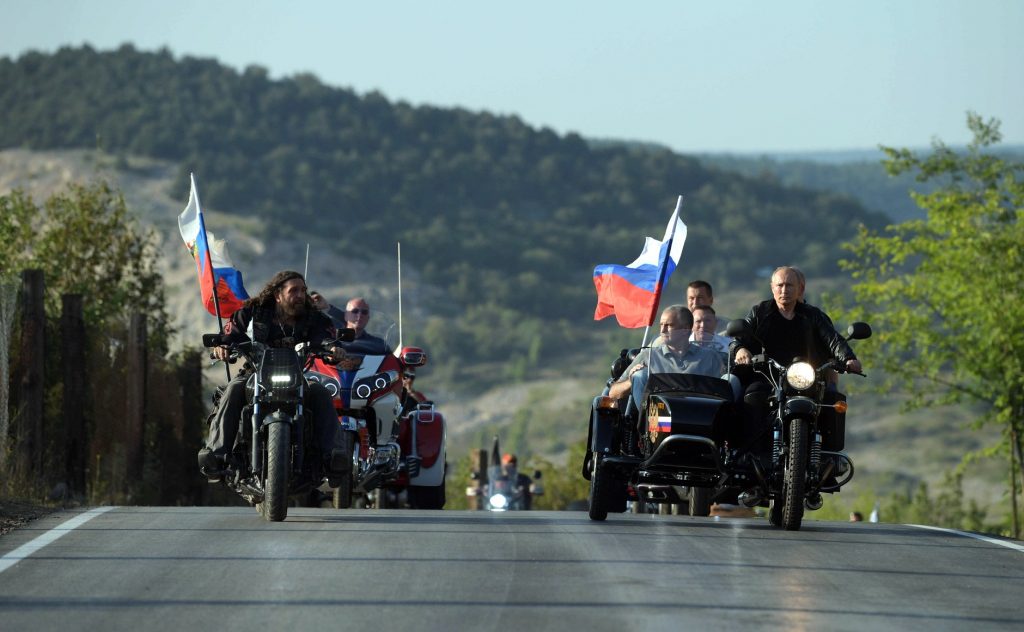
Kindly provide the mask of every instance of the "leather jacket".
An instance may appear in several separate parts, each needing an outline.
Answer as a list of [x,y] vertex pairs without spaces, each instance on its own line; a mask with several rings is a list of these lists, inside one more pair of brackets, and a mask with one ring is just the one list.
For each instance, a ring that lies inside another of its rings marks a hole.
[[788,365],[794,357],[777,357],[778,352],[773,353],[773,343],[783,328],[791,332],[795,329],[805,340],[788,340],[783,345],[788,348],[795,347],[800,348],[800,352],[796,354],[804,357],[817,366],[833,358],[843,363],[856,357],[848,343],[836,330],[830,318],[820,309],[806,303],[798,303],[795,308],[795,316],[791,323],[780,323],[783,318],[774,300],[767,300],[753,306],[745,319],[748,323],[753,334],[737,337],[730,345],[730,357],[735,357],[735,353],[738,348],[745,348],[753,354],[765,352],[758,340],[764,341],[768,348],[767,353],[781,364]]

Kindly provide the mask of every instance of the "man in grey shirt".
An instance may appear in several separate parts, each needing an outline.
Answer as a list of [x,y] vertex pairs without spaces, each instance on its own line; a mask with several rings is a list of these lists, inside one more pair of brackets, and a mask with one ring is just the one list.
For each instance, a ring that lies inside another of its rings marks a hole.
[[663,311],[660,318],[660,336],[650,348],[643,348],[618,380],[610,386],[609,395],[617,399],[624,397],[631,390],[636,407],[641,409],[642,397],[647,383],[648,371],[642,370],[649,365],[654,372],[685,373],[721,377],[726,369],[721,355],[711,350],[690,343],[689,339],[693,325],[693,315],[685,305],[671,305]]

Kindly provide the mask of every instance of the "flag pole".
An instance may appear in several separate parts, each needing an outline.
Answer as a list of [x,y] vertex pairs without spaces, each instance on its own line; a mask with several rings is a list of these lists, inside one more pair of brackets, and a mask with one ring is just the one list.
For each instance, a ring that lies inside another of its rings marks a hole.
[[672,246],[683,199],[683,195],[678,195],[677,204],[673,214],[670,220],[671,226],[667,242],[662,246],[665,250],[665,257],[660,263],[659,276],[654,299],[649,317],[649,321],[644,333],[642,346],[646,346],[647,337],[651,326],[653,325],[660,303],[660,299],[667,270],[667,264],[671,256]]
[[306,253],[304,269],[303,278],[305,281],[308,289],[309,284],[308,281],[308,265],[310,245],[307,241],[306,248]]
[[[209,258],[209,271],[215,310],[218,321],[218,332],[224,332],[223,320],[220,313],[217,282],[213,267],[211,247],[206,231],[197,187],[195,181],[194,174],[190,172],[191,192],[195,195],[197,215],[199,222],[199,228],[202,232],[202,236],[203,242],[207,244],[207,255]],[[225,368],[228,381],[230,382],[231,378],[229,363],[225,362]]]
[[402,294],[401,271],[401,249],[400,242],[397,242],[397,262],[398,284],[398,327],[399,333],[398,348],[395,350],[396,354],[400,354],[403,342],[402,321]]

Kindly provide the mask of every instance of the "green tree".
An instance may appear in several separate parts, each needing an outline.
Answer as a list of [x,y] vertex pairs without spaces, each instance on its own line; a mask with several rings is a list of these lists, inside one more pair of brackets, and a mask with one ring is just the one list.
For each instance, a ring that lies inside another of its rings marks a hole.
[[998,121],[968,113],[968,125],[974,136],[966,152],[957,153],[937,140],[930,155],[918,155],[906,149],[885,148],[887,169],[893,176],[913,171],[920,182],[938,181],[939,186],[928,193],[912,195],[927,217],[888,227],[883,234],[863,229],[849,248],[853,256],[840,264],[854,276],[853,292],[857,306],[849,315],[871,321],[876,335],[864,344],[862,353],[887,374],[885,388],[898,385],[911,395],[911,408],[967,402],[978,404],[983,412],[976,424],[995,423],[1002,428],[1002,439],[996,451],[1008,456],[1013,536],[1020,537],[1016,498],[1024,419],[1024,263],[1024,180],[1024,166],[993,155],[985,149],[1001,140]]
[[103,182],[92,185],[71,184],[67,191],[53,195],[40,208],[32,198],[17,190],[0,197],[0,274],[15,275],[22,269],[36,268],[44,270],[46,286],[46,311],[50,314],[60,313],[60,294],[77,293],[85,295],[84,307],[86,322],[95,326],[117,318],[125,320],[133,310],[147,314],[154,342],[165,348],[169,330],[164,298],[163,278],[157,268],[153,232],[143,231],[129,214],[122,195]]

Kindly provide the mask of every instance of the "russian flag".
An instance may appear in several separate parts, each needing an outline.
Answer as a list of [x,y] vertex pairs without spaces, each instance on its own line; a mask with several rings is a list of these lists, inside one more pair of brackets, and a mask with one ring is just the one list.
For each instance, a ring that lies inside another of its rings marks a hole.
[[[244,301],[249,298],[243,284],[242,275],[231,261],[225,242],[216,240],[213,233],[207,233],[194,179],[191,175],[191,187],[189,201],[187,206],[178,218],[179,230],[187,248],[191,253],[196,262],[203,305],[212,314],[227,318],[243,305]],[[214,296],[214,287],[216,287],[216,302]]]
[[594,319],[599,320],[614,314],[619,325],[628,328],[636,328],[648,326],[652,323],[662,288],[676,268],[680,259],[687,233],[686,225],[678,218],[683,196],[679,196],[676,208],[671,216],[662,241],[647,236],[641,255],[633,262],[625,266],[614,264],[604,264],[596,266],[593,276],[598,298]]

